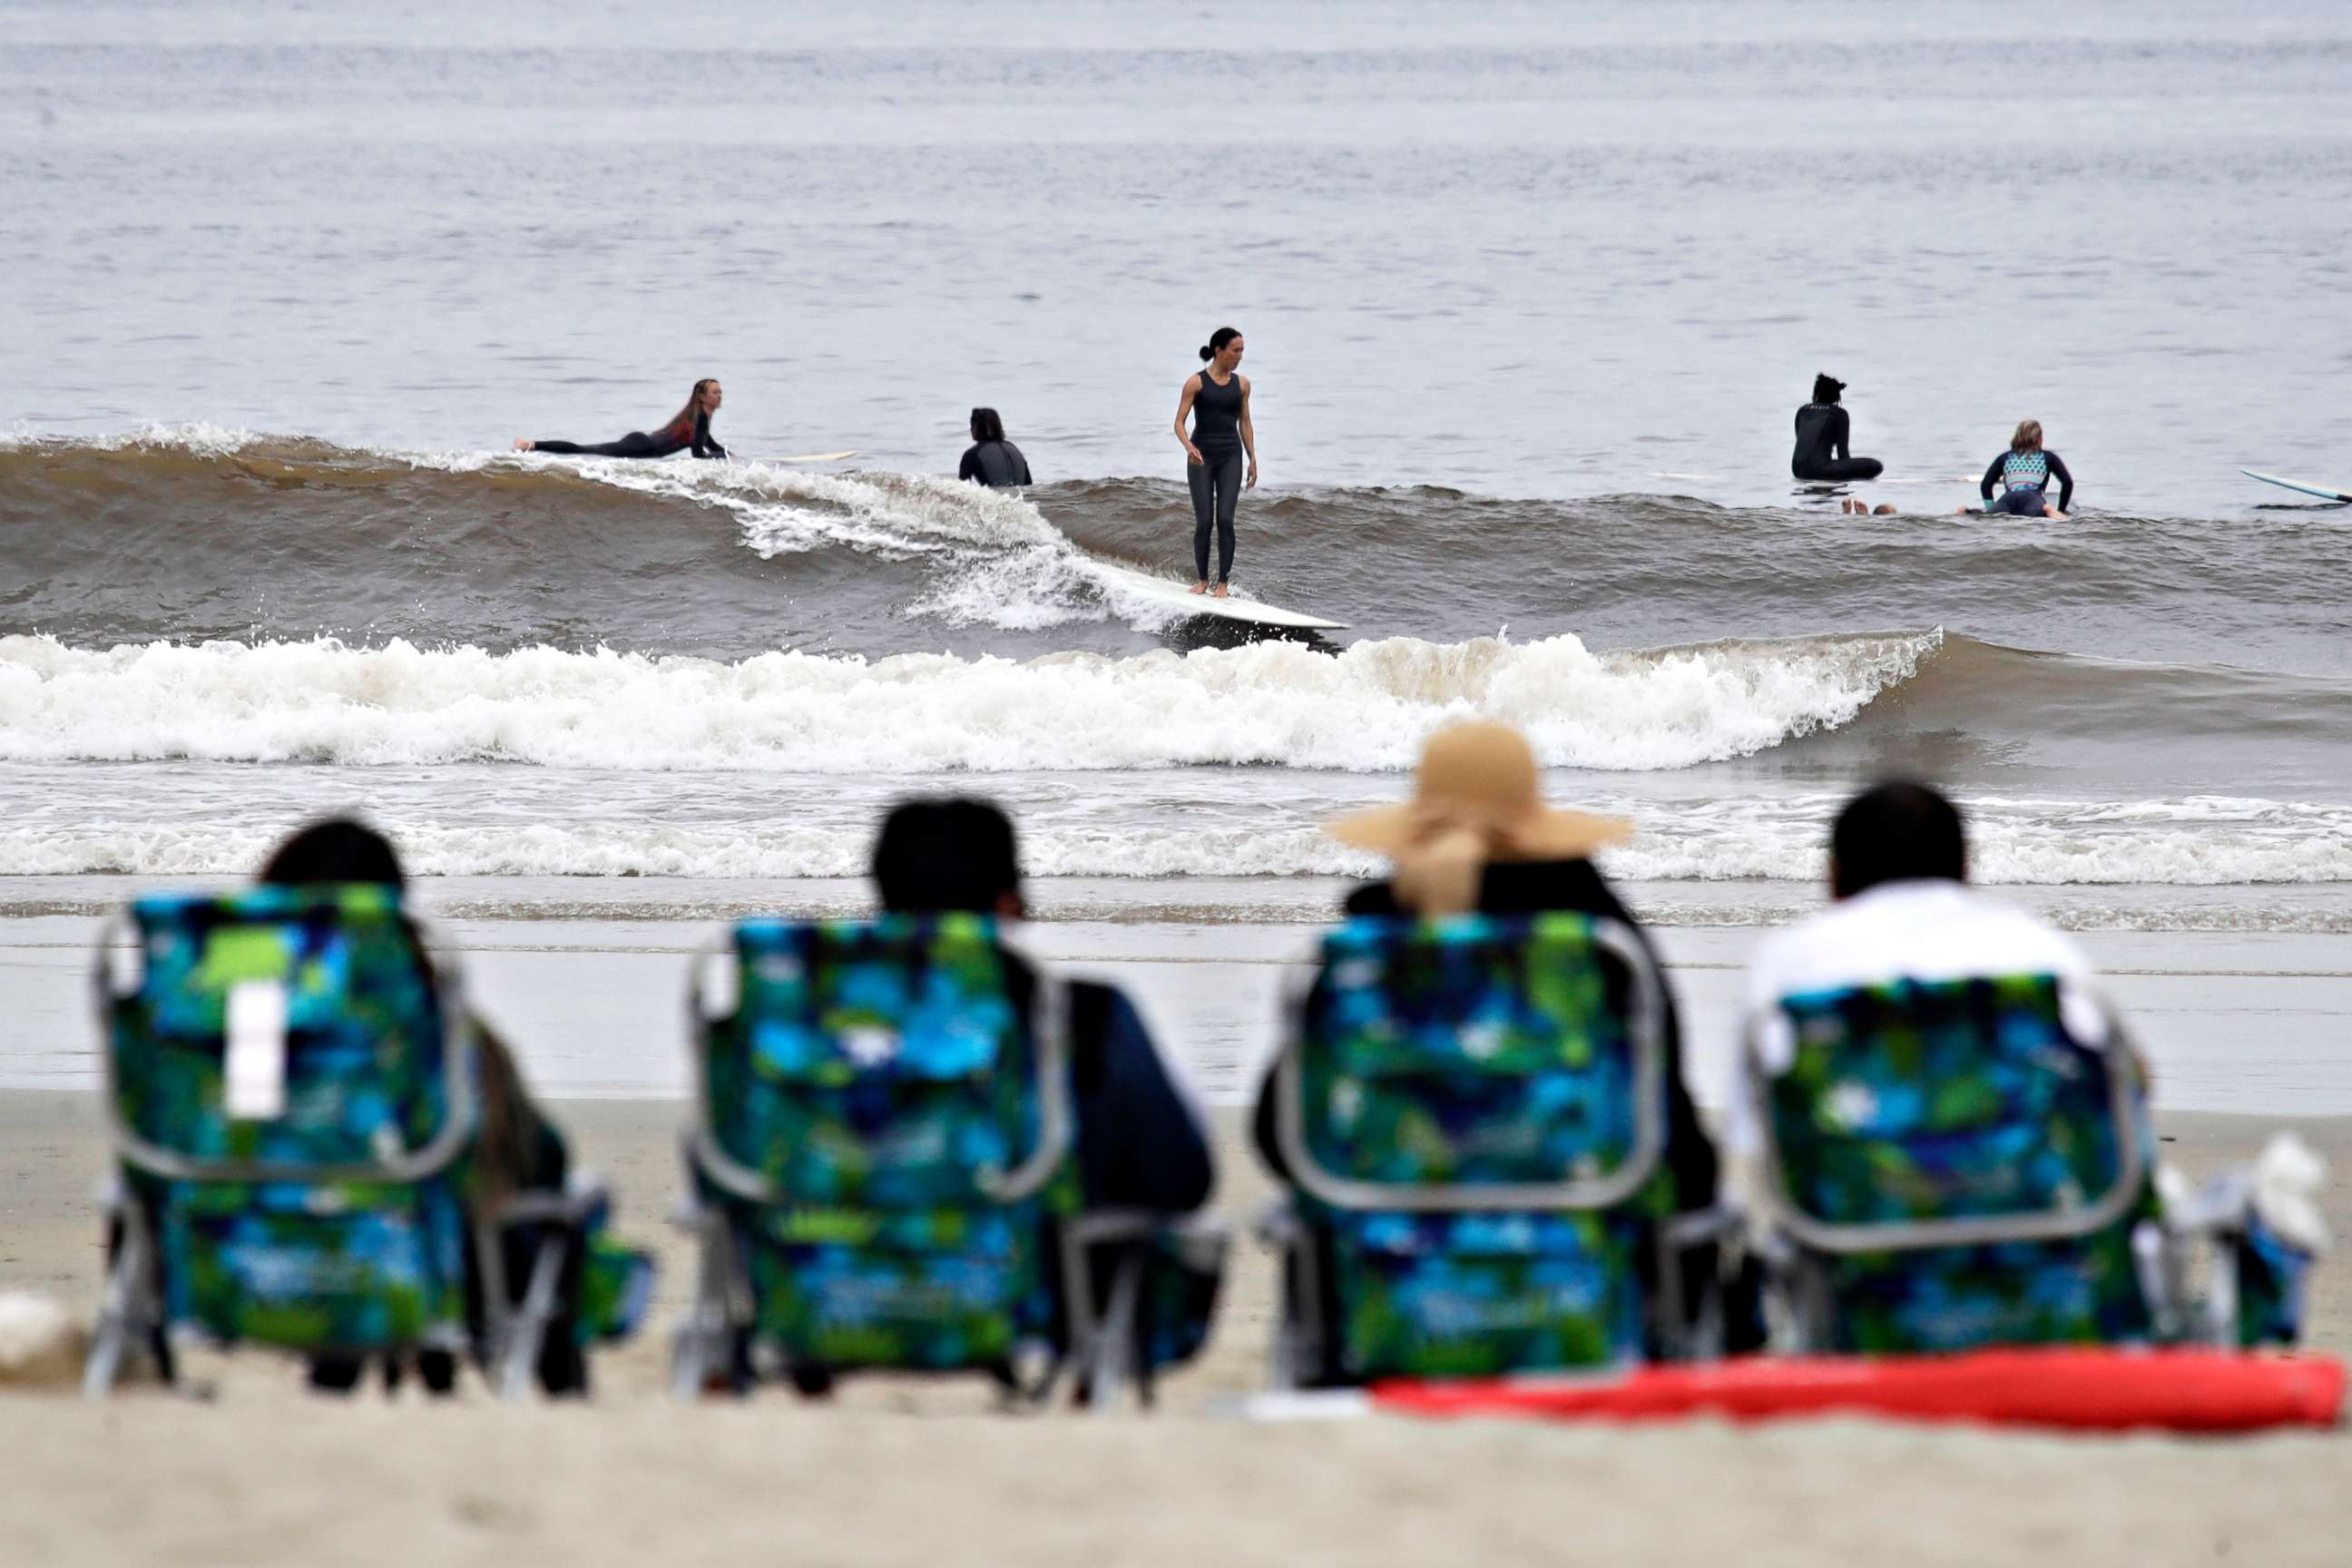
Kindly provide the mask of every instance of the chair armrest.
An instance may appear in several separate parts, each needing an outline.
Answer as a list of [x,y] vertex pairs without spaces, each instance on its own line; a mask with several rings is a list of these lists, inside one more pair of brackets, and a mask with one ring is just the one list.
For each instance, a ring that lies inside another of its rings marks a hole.
[[611,1203],[609,1184],[593,1172],[573,1172],[563,1189],[527,1189],[509,1194],[499,1205],[495,1219],[502,1226],[546,1223],[583,1226]]
[[1706,1208],[1676,1215],[1666,1223],[1664,1236],[1667,1246],[1677,1251],[1687,1251],[1710,1244],[1717,1244],[1738,1237],[1745,1229],[1748,1215],[1734,1204],[1719,1203]]
[[1295,1205],[1287,1198],[1277,1197],[1272,1200],[1251,1219],[1250,1227],[1252,1236],[1263,1245],[1278,1247],[1286,1247],[1297,1240],[1304,1231],[1304,1223]]

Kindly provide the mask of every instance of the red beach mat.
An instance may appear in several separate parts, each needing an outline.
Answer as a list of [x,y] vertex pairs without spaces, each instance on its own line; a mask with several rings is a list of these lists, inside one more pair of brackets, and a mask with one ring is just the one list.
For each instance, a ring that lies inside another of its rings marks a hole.
[[2282,1426],[2333,1426],[2342,1414],[2347,1373],[2334,1358],[2250,1354],[2196,1347],[2152,1351],[2072,1347],[1988,1350],[1939,1357],[1757,1357],[1705,1365],[1647,1367],[1614,1378],[1524,1377],[1464,1382],[1385,1381],[1369,1391],[1376,1409],[1433,1416],[1521,1416],[1632,1421],[1707,1415],[1744,1421],[1809,1415],[1866,1415],[1924,1421],[1964,1421],[2097,1431],[2147,1429],[2210,1433],[2252,1431]]

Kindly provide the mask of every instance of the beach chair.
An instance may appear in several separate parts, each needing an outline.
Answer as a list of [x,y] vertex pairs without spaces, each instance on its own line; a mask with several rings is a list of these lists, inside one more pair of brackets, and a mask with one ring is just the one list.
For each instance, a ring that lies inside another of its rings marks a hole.
[[[436,1393],[453,1384],[458,1355],[472,1352],[500,1394],[522,1393],[541,1360],[567,1265],[583,1305],[575,1331],[585,1337],[625,1331],[642,1304],[650,1268],[640,1256],[588,1242],[606,1205],[603,1190],[584,1178],[567,1193],[517,1192],[487,1217],[467,1202],[468,1163],[478,1129],[475,1048],[451,973],[431,968],[395,890],[386,887],[259,887],[229,894],[145,898],[110,925],[98,963],[107,1115],[119,1169],[109,1198],[107,1287],[84,1377],[89,1394],[105,1394],[130,1355],[147,1352],[169,1383],[184,1343],[268,1345],[322,1363],[381,1359],[389,1370],[412,1366]],[[509,1310],[502,1258],[528,1259],[521,1305]]]
[[1076,1392],[1100,1406],[1197,1348],[1210,1302],[1197,1291],[1202,1248],[1222,1253],[1218,1237],[1142,1215],[1085,1213],[1076,1164],[1074,1112],[1063,1023],[1066,988],[1042,973],[1021,997],[992,921],[975,914],[846,922],[747,921],[704,965],[692,988],[698,1100],[686,1149],[690,1199],[684,1221],[700,1240],[697,1295],[677,1335],[673,1389],[682,1399],[779,1376],[812,1396],[851,1372],[985,1373],[1010,1395],[1043,1400],[1067,1373]]
[[1563,913],[1522,918],[1356,919],[1329,934],[1269,1084],[1274,1135],[1290,1192],[1262,1227],[1283,1258],[1274,1378],[1283,1387],[1624,1366],[1655,1354],[1706,1355],[1719,1329],[1719,1300],[1710,1286],[1686,1314],[1685,1252],[1721,1240],[1730,1217],[1721,1212],[1679,1215],[1666,1153],[1667,1095],[1663,983],[1633,931],[1617,921]]
[[1762,1138],[1759,1214],[1776,1341],[1788,1350],[1864,1352],[1942,1352],[1991,1345],[2153,1343],[2189,1336],[2179,1239],[2167,1228],[2154,1183],[2153,1142],[2137,1058],[2116,1016],[2085,990],[2046,974],[1923,982],[1909,980],[1790,997],[1749,1026],[1751,1110]]

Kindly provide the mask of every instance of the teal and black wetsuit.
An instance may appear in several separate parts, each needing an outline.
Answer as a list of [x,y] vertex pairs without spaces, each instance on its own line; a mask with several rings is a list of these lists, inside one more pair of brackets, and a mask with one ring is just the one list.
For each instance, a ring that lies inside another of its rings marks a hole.
[[1835,403],[1810,403],[1798,410],[1794,419],[1795,443],[1791,464],[1792,476],[1800,480],[1835,481],[1874,479],[1883,472],[1883,463],[1874,458],[1853,458],[1849,454],[1850,419],[1845,408]]
[[2057,508],[2060,512],[2070,512],[2074,481],[2063,460],[2054,453],[2039,449],[2029,452],[2007,451],[1995,458],[1980,480],[1980,495],[1989,512],[2037,517],[2044,514],[2046,485],[2053,476],[2061,486]]
[[579,444],[560,440],[535,440],[530,449],[557,455],[579,455],[629,458],[659,458],[690,448],[697,458],[728,457],[727,450],[710,436],[708,411],[698,413],[690,424],[681,418],[656,433],[632,432],[618,440],[601,444]]

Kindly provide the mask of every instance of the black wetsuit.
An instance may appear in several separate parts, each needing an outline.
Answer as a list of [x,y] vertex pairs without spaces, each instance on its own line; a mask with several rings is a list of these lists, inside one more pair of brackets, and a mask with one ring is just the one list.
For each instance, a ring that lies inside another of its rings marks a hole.
[[[2036,517],[2045,515],[2045,492],[2048,480],[2054,477],[2061,485],[2057,509],[2061,513],[2070,512],[2074,482],[2065,464],[2053,451],[2039,450],[2030,453],[2004,452],[1995,458],[1980,481],[1980,493],[1989,512]],[[2002,491],[1996,497],[1996,486]]]
[[1801,480],[1832,481],[1874,479],[1883,472],[1883,464],[1874,458],[1854,458],[1849,455],[1850,421],[1846,410],[1838,404],[1810,403],[1797,410],[1794,422],[1795,444],[1791,463],[1792,476]]
[[1238,427],[1244,399],[1238,374],[1221,387],[1203,369],[1192,406],[1194,423],[1191,438],[1204,460],[1188,464],[1188,479],[1196,521],[1194,549],[1197,579],[1208,580],[1209,549],[1213,523],[1218,539],[1218,583],[1228,579],[1234,551],[1234,516],[1244,475],[1244,450]]
[[1005,488],[1027,486],[1034,482],[1024,457],[1016,446],[1001,438],[975,444],[963,454],[958,473],[961,479],[974,480],[985,488]]
[[600,444],[579,444],[560,440],[534,440],[531,450],[559,455],[579,455],[629,458],[659,458],[690,448],[696,458],[725,458],[730,454],[710,435],[708,411],[697,414],[689,433],[679,421],[657,433],[632,432],[616,441]]

